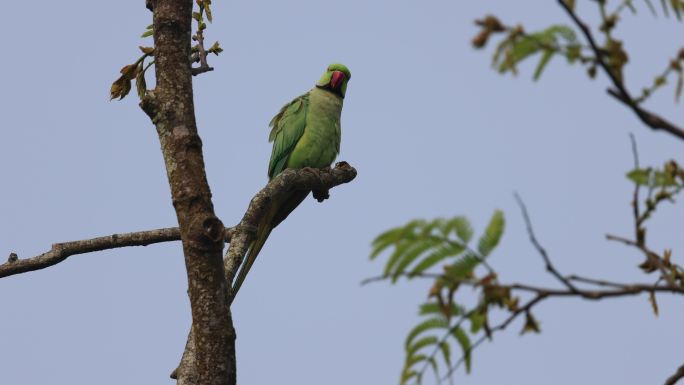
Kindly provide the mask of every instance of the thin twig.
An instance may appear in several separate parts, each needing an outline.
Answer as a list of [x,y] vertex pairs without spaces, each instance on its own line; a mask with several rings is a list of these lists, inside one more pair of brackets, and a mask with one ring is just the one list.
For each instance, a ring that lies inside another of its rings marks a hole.
[[583,277],[575,275],[570,275],[566,278],[571,281],[580,282],[604,287],[623,288],[628,285],[625,284],[607,281]]
[[[500,286],[534,292],[537,294],[523,306],[514,311],[501,323],[494,327],[490,328],[490,334],[506,329],[517,317],[530,311],[535,305],[548,298],[553,297],[580,297],[584,299],[595,300],[635,295],[645,293],[664,292],[684,294],[684,288],[667,286],[656,286],[645,284],[626,285],[622,288],[618,290],[605,290],[599,291],[579,290],[575,291],[567,290],[560,290],[540,288],[523,285],[514,284]],[[454,364],[443,378],[444,379],[451,375],[463,362],[465,355]],[[674,378],[675,382],[666,382],[666,385],[671,385],[684,376],[684,372],[680,374],[684,369],[680,368],[676,374],[671,377],[668,381]],[[473,344],[467,353],[469,353],[479,346],[488,336],[484,335]]]
[[607,234],[605,239],[620,242],[626,245],[634,247],[638,249],[645,255],[648,260],[654,264],[661,273],[661,277],[667,281],[670,286],[676,286],[676,283],[673,277],[667,272],[667,268],[664,263],[661,257],[656,253],[648,248],[643,244],[633,240],[628,239],[623,237]]
[[678,368],[676,372],[665,381],[664,385],[675,385],[680,379],[684,378],[684,365],[683,365]]
[[[642,238],[641,232],[639,227],[640,217],[640,210],[639,197],[640,185],[636,182],[635,184],[632,201],[632,205],[633,211],[634,221],[636,225],[635,232],[635,238],[638,239]],[[634,134],[630,132],[630,138],[632,146],[632,151],[634,163],[634,169],[637,170],[639,169],[639,161],[638,150],[636,140]]]
[[578,291],[575,287],[569,280],[562,276],[552,263],[546,251],[537,240],[533,230],[532,224],[525,204],[519,194],[515,193],[514,195],[522,213],[530,240],[544,260],[546,266],[546,270],[553,275],[564,285],[573,292]]
[[197,60],[200,64],[200,66],[191,68],[191,72],[194,77],[200,74],[214,70],[214,68],[208,65],[207,57],[207,53],[204,44],[204,40],[203,31],[201,28],[202,23],[197,19],[198,28],[197,26],[197,31],[194,37],[197,42],[196,47],[198,51]]

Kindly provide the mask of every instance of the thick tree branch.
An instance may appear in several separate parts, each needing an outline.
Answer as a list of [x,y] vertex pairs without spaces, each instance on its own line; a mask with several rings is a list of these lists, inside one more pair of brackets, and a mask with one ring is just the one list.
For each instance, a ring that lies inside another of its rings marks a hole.
[[[0,265],[0,278],[22,273],[38,270],[55,265],[73,255],[124,247],[137,246],[146,246],[152,244],[180,240],[180,231],[177,227],[136,232],[117,234],[89,239],[52,244],[51,250],[37,256],[25,259],[16,259],[16,254],[12,253],[15,258],[11,258],[5,263]],[[226,228],[224,232],[224,242],[229,242],[232,229]]]
[[280,196],[294,190],[300,190],[313,191],[316,199],[320,202],[328,198],[328,191],[334,187],[352,181],[357,175],[356,170],[346,162],[339,162],[333,169],[312,169],[308,168],[296,170],[288,169],[284,171],[271,181],[259,192],[253,197],[240,223],[234,227],[233,241],[231,243],[225,259],[225,266],[227,282],[232,282],[251,242],[255,234],[256,229],[260,220],[267,211],[271,202],[275,200]]
[[684,129],[679,127],[658,115],[639,106],[633,97],[632,97],[624,84],[609,67],[605,60],[603,51],[596,42],[590,29],[579,17],[570,6],[566,0],[558,0],[559,4],[567,13],[580,30],[589,43],[591,48],[595,55],[599,65],[610,79],[615,88],[611,88],[607,89],[608,94],[612,96],[630,108],[645,125],[656,131],[661,130],[669,133],[684,141]]
[[[256,228],[260,220],[266,212],[271,202],[280,195],[293,190],[306,190],[326,193],[315,194],[321,198],[327,195],[327,191],[338,185],[350,182],[355,178],[357,173],[355,169],[345,162],[340,162],[332,169],[324,169],[320,170],[304,169],[297,170],[289,169],[284,171],[271,181],[253,197],[240,223],[232,228],[230,245],[224,259],[224,266],[226,283],[230,286],[255,235]],[[171,378],[177,379],[177,385],[197,385],[197,373],[194,368],[196,357],[193,341],[193,333],[192,329],[188,336],[185,350],[178,366],[171,374]]]

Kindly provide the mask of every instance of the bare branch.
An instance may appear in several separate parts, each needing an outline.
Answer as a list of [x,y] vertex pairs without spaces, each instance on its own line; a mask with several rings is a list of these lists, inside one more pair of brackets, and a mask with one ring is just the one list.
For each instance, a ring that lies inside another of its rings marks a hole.
[[[152,244],[180,240],[180,231],[177,227],[137,232],[117,234],[89,239],[53,244],[49,251],[34,257],[19,260],[15,253],[10,254],[10,257],[6,263],[0,265],[0,278],[41,269],[52,266],[63,261],[73,255],[124,247],[137,246],[146,246]],[[224,237],[227,243],[230,239],[232,229],[226,227]]]
[[611,88],[607,89],[607,93],[614,97],[632,110],[644,124],[654,130],[662,130],[684,140],[684,130],[656,114],[639,106],[635,99],[632,97],[622,81],[612,71],[604,59],[603,51],[597,44],[589,28],[578,16],[565,0],[558,0],[559,5],[564,9],[586,38],[595,54],[598,63],[610,79],[615,88]]
[[[657,286],[642,284],[626,285],[621,289],[600,291],[578,290],[574,291],[568,290],[558,290],[534,287],[526,285],[513,284],[500,286],[515,289],[533,292],[537,294],[524,305],[511,313],[503,322],[489,329],[491,334],[495,332],[504,330],[519,316],[528,312],[536,305],[546,299],[552,297],[580,297],[584,299],[595,300],[618,297],[636,295],[644,293],[664,292],[684,294],[684,288],[668,286]],[[673,385],[675,382],[684,377],[684,364],[673,376],[669,378],[665,385]],[[463,362],[465,356],[462,356],[449,370],[443,379],[445,379],[453,374]],[[482,344],[489,336],[483,335],[474,343],[470,347],[469,353]]]
[[[473,279],[455,279],[447,275],[434,273],[423,273],[415,274],[405,273],[401,275],[413,278],[440,279],[450,283],[456,283],[476,287],[496,287],[533,293],[544,298],[549,297],[577,297],[592,300],[599,300],[605,298],[637,295],[642,293],[659,292],[679,293],[684,294],[684,287],[635,283],[633,284],[623,283],[617,283],[576,276],[570,276],[567,278],[597,286],[604,286],[613,288],[612,290],[568,289],[567,290],[541,287],[525,284],[514,283],[510,284],[493,284],[489,283],[485,284],[479,280]],[[385,275],[368,278],[362,281],[362,285],[391,279],[394,277]],[[515,311],[525,310],[524,307]]]

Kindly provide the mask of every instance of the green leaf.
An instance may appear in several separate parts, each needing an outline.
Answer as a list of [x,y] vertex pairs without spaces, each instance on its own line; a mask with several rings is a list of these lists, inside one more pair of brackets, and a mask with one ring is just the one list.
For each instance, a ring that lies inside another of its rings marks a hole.
[[656,299],[655,292],[651,291],[650,293],[649,291],[649,301],[650,303],[655,316],[657,317],[659,315],[659,311],[658,304]]
[[206,51],[212,53],[214,53],[217,57],[222,51],[223,53],[223,49],[220,46],[218,41],[217,41]]
[[577,44],[570,44],[565,47],[567,48],[566,49],[565,56],[569,64],[571,64],[575,63],[580,56],[581,52],[581,45]]
[[458,238],[466,244],[472,239],[473,234],[473,230],[469,222],[465,217],[461,216],[457,216],[448,221],[445,226],[444,232],[446,237],[453,228]]
[[139,48],[144,55],[153,55],[154,51],[154,49],[153,47],[149,47],[139,46]]
[[[575,31],[571,28],[565,25],[553,25],[541,31],[529,34],[513,34],[508,38],[503,40],[496,48],[493,60],[495,67],[498,62],[498,70],[501,74],[511,70],[515,75],[517,65],[529,57],[541,52],[542,56],[535,72],[534,79],[538,79],[547,64],[551,58],[559,49],[559,39],[565,40],[565,44],[570,46],[577,45],[577,37]],[[568,53],[569,60],[573,58]],[[504,58],[500,59],[503,52]]]
[[415,241],[410,249],[407,250],[405,254],[401,257],[399,261],[396,265],[393,275],[392,282],[396,282],[396,281],[405,271],[408,266],[412,263],[421,255],[428,250],[441,243],[441,241],[437,239],[432,238],[428,238]]
[[627,174],[627,178],[638,185],[645,186],[649,185],[652,171],[651,167],[645,169],[635,169],[631,171]]
[[386,276],[390,276],[393,271],[395,270],[394,267],[410,248],[415,244],[413,240],[404,240],[395,246],[395,250],[390,256],[385,266],[384,273],[382,273]]
[[536,81],[539,79],[544,69],[547,65],[554,54],[554,50],[545,50],[541,57],[540,61],[538,63],[533,76],[533,80]]
[[207,18],[207,20],[211,23],[213,22],[213,18],[209,2],[206,2],[205,5],[205,11]]
[[450,366],[451,364],[451,355],[450,346],[447,341],[442,341],[439,345],[440,350],[442,353],[443,358],[447,365]]
[[681,8],[680,0],[670,0],[670,4],[672,7],[679,22],[680,20],[681,22],[681,13],[680,6]]
[[540,330],[539,323],[529,311],[527,312],[526,313],[526,320],[522,330],[520,334],[522,335],[529,332],[540,333]]
[[524,36],[513,41],[508,50],[504,59],[500,64],[498,70],[500,73],[504,73],[510,70],[515,72],[515,66],[520,62],[539,51],[541,47],[538,39],[540,35],[534,34],[529,36]]
[[428,357],[427,356],[427,361],[428,361],[433,370],[434,375],[438,382],[440,382],[440,378],[439,374],[438,365],[436,359],[432,356]]
[[467,253],[457,261],[447,267],[445,271],[445,275],[455,281],[458,281],[467,278],[473,271],[481,262],[481,258],[471,253]]
[[676,180],[675,180],[673,175],[670,173],[658,170],[654,173],[653,185],[656,187],[668,187],[677,186]]
[[410,273],[411,277],[419,274],[430,268],[441,261],[449,257],[456,256],[460,254],[464,251],[465,247],[459,244],[449,242],[449,243],[439,246],[431,253],[421,260],[413,269]]
[[141,63],[141,70],[137,72],[136,81],[136,88],[138,95],[141,99],[144,97],[147,90],[146,86],[146,82],[144,72],[142,69],[142,61]]
[[479,311],[473,311],[468,317],[470,321],[471,325],[470,330],[471,334],[476,334],[483,326],[486,319],[486,315],[483,313]]
[[408,357],[413,356],[416,352],[425,347],[437,344],[439,340],[436,336],[427,336],[429,337],[424,337],[418,340],[408,348],[406,353]]
[[470,373],[471,369],[471,343],[469,338],[464,330],[459,327],[455,327],[451,333],[457,341],[461,347],[463,354],[464,361],[467,373]]
[[[441,307],[439,303],[435,302],[427,302],[420,305],[419,315],[444,315],[444,311],[445,309]],[[450,316],[455,316],[460,315],[465,313],[465,309],[458,304],[452,303],[449,308]]]
[[405,370],[402,374],[401,378],[400,383],[402,385],[406,384],[408,381],[414,377],[417,377],[417,383],[420,384],[420,380],[418,378],[418,372],[416,371],[409,371]]
[[145,38],[153,35],[154,31],[153,29],[149,29],[151,30],[147,30],[140,36],[143,38]]
[[501,210],[496,210],[491,219],[484,233],[481,237],[478,244],[478,250],[483,257],[489,255],[493,249],[497,246],[504,231],[505,221],[503,213]]
[[405,367],[409,368],[418,363],[427,359],[427,355],[414,355],[416,356],[411,356],[406,358]]
[[448,322],[443,318],[430,318],[425,320],[419,324],[414,327],[409,333],[406,338],[405,343],[405,349],[408,350],[412,343],[415,338],[420,334],[428,330],[435,329],[444,329],[448,328]]
[[192,18],[197,21],[200,22],[202,19],[202,17],[200,13],[198,12],[192,12]]
[[424,237],[429,236],[431,235],[433,230],[438,228],[440,229],[444,227],[446,221],[442,218],[438,218],[428,223],[422,228],[420,235],[420,236]]
[[655,16],[657,15],[656,9],[655,8],[651,1],[652,0],[645,0],[652,14]]
[[400,240],[404,231],[404,227],[397,227],[384,232],[377,237],[375,239],[372,244],[373,249],[370,255],[371,260],[375,259],[380,253],[388,247]]
[[544,30],[542,34],[547,41],[550,41],[553,37],[558,36],[565,40],[569,43],[573,43],[577,42],[577,37],[575,31],[571,27],[564,25],[553,25],[548,28]]
[[668,7],[666,1],[667,0],[661,0],[661,4],[663,8],[663,11],[666,17],[669,17],[669,12]]

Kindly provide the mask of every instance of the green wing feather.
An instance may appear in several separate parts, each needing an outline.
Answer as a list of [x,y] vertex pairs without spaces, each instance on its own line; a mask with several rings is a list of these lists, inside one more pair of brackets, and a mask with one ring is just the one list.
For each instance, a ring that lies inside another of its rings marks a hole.
[[272,129],[269,136],[269,142],[274,142],[271,158],[269,164],[268,173],[269,179],[273,178],[285,169],[290,156],[297,143],[304,133],[309,103],[309,94],[307,93],[296,98],[292,101],[284,106],[276,116],[271,121],[269,125]]

